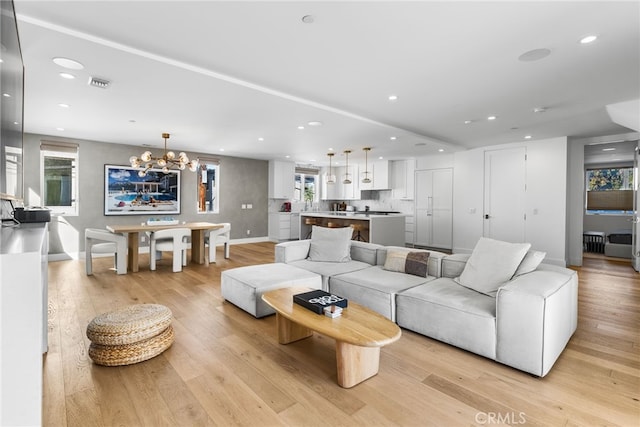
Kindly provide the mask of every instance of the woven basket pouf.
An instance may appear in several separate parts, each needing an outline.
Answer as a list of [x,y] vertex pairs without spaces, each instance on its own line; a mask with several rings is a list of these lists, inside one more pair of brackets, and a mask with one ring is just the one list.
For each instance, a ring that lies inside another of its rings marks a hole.
[[86,335],[93,344],[106,345],[122,345],[136,343],[155,336],[166,330],[171,323],[172,314],[169,308],[158,304],[136,304],[99,315],[92,320],[87,327]]
[[170,325],[158,335],[139,342],[120,345],[103,345],[92,343],[89,348],[88,355],[96,364],[107,366],[118,366],[134,364],[140,362],[150,359],[158,355],[171,346],[174,340],[174,331]]

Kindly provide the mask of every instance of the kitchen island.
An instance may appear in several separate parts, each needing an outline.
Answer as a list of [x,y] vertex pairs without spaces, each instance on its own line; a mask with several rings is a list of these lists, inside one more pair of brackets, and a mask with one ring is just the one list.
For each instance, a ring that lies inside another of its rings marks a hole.
[[[397,212],[363,211],[358,212],[340,211],[333,212],[300,212],[300,238],[303,239],[310,234],[312,225],[308,224],[308,220],[315,221],[315,225],[328,227],[330,222],[332,227],[348,227],[352,225],[360,225],[360,236],[359,240],[389,246],[405,246],[405,214]],[[354,232],[354,240],[358,233]]]

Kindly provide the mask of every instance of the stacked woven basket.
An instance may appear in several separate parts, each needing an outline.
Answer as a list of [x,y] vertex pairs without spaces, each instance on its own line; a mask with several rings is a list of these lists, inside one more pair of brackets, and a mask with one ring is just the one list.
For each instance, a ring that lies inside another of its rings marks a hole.
[[97,364],[108,366],[117,366],[133,364],[155,357],[171,346],[174,340],[174,332],[171,325],[172,313],[167,307],[156,304],[136,304],[114,311],[102,314],[93,319],[87,327],[87,337],[91,340],[88,355]]

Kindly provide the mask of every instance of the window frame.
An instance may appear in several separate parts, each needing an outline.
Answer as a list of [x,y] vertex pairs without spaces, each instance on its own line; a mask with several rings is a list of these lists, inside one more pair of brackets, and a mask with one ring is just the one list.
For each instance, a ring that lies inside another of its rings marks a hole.
[[[628,209],[589,209],[589,205],[590,193],[597,192],[611,192],[608,196],[613,200],[621,200],[622,194],[614,196],[614,192],[616,193],[629,191],[633,192],[635,184],[634,183],[637,178],[634,169],[632,165],[618,165],[616,166],[610,166],[592,167],[585,169],[584,175],[585,183],[585,187],[584,210],[586,215],[599,215],[622,216],[629,216],[633,215],[633,206]],[[625,170],[622,177],[623,181],[620,188],[614,188],[597,190],[595,189],[590,190],[590,172],[595,171],[615,170]],[[600,198],[595,200],[601,200]]]
[[[313,185],[314,189],[313,198],[310,202],[311,204],[319,202],[320,198],[320,177],[319,170],[317,173],[301,172],[296,171],[294,174],[294,191],[292,201],[300,203],[307,203],[306,198],[305,200],[306,180],[307,177],[312,177],[313,181]],[[297,186],[298,182],[302,184],[303,188],[298,188]],[[297,195],[298,191],[300,193],[299,198]],[[301,177],[300,178],[299,182],[297,177]]]
[[[54,216],[79,216],[79,151],[77,145],[61,145],[58,150],[54,144],[46,144],[42,143],[40,151],[40,185],[41,205],[49,209]],[[55,158],[68,159],[72,160],[71,173],[71,205],[65,205],[51,206],[46,204],[47,198],[47,192],[45,166],[46,158]]]

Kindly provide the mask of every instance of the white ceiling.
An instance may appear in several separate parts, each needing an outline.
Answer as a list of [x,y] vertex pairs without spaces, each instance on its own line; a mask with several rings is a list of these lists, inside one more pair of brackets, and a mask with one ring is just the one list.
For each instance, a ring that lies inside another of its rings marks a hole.
[[[588,137],[625,133],[630,130],[612,122],[606,111],[606,105],[640,98],[640,2],[481,2],[255,1],[46,1],[14,0],[26,73],[24,127],[27,132],[118,143],[162,146],[161,132],[170,132],[170,148],[261,159],[289,157],[297,162],[326,164],[328,150],[354,150],[354,156],[364,157],[361,147],[372,146],[372,155],[395,159],[518,141],[531,134],[533,140],[559,136]],[[74,80],[64,80],[57,74],[65,70],[51,62],[54,57],[69,57],[85,65]],[[547,58],[527,62],[517,59],[527,51],[544,48],[551,50]],[[108,90],[87,86],[90,75],[113,81]],[[600,37],[591,45],[581,45],[578,40],[589,33]],[[312,15],[314,23],[301,22],[304,15]],[[309,121],[322,121],[323,127],[308,126]],[[545,113],[533,113],[535,107],[546,107]],[[392,93],[399,97],[395,103],[387,99]],[[485,120],[488,115],[498,115],[495,121]]]

